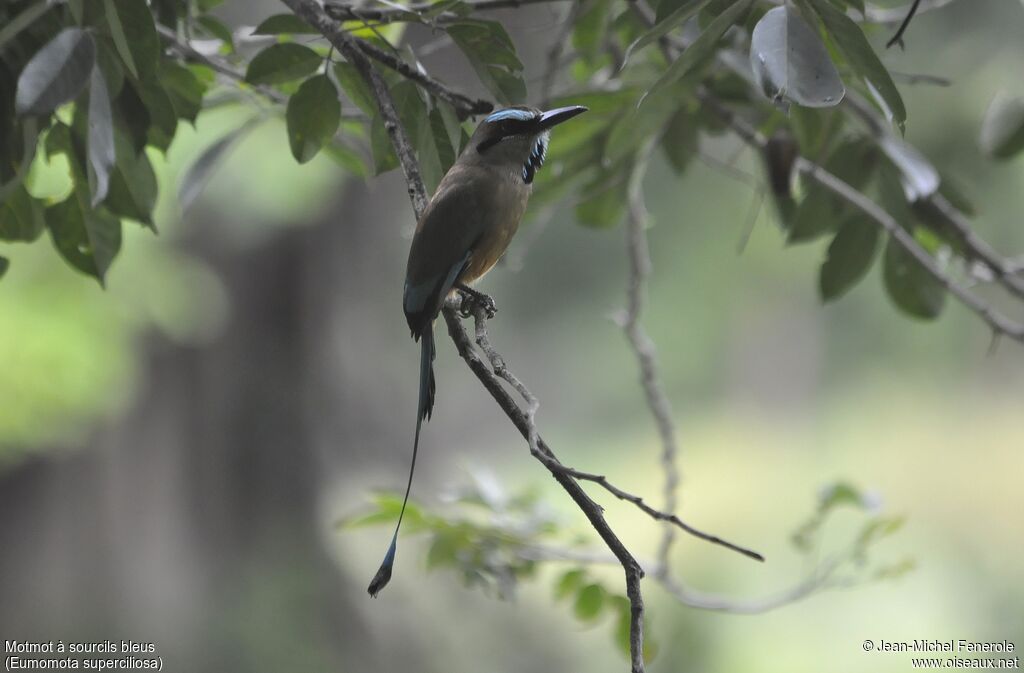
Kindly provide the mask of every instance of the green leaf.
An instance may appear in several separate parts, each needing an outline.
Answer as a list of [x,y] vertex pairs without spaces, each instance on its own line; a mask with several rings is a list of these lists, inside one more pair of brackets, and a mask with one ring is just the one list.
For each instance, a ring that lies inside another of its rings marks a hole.
[[674,10],[662,20],[658,20],[655,25],[629,45],[623,57],[622,66],[624,68],[633,53],[642,49],[684,23],[707,5],[710,0],[682,0]]
[[[416,120],[418,141],[416,148],[422,176],[428,193],[433,193],[444,174],[440,153],[443,149],[437,145],[440,137],[445,143],[449,143],[447,152],[451,152],[446,129],[438,111],[434,109],[429,115],[425,113]],[[440,134],[435,129],[435,118],[440,128]]]
[[276,84],[304,78],[317,70],[324,59],[308,47],[294,43],[273,44],[257,54],[249,64],[245,78],[250,84]]
[[842,225],[829,246],[826,259],[820,270],[819,283],[820,294],[823,302],[829,302],[843,295],[865,276],[873,263],[878,248],[879,228],[865,216],[848,218]]
[[6,198],[0,202],[0,240],[11,241],[31,242],[37,239],[45,226],[44,212],[41,204],[28,193],[24,185],[20,185]]
[[841,110],[833,109],[817,109],[794,106],[789,111],[790,127],[797,141],[798,147],[804,156],[818,158],[826,155],[837,139],[841,138],[845,117]]
[[844,481],[837,481],[826,486],[819,491],[818,504],[818,513],[822,514],[842,505],[849,505],[861,509],[868,509],[871,501],[856,486]]
[[588,621],[596,618],[600,613],[604,605],[606,592],[600,584],[591,583],[581,589],[577,594],[574,606],[574,613],[577,618],[584,621]]
[[750,62],[756,82],[766,96],[775,103],[785,99],[806,107],[829,107],[837,105],[846,93],[836,68],[819,37],[796,11],[786,6],[770,9],[756,24],[751,39]]
[[74,192],[68,199],[47,209],[45,217],[54,245],[63,258],[73,267],[96,278],[103,286],[106,272],[121,246],[121,224],[119,220],[103,211],[90,208]]
[[905,523],[905,518],[901,516],[896,516],[892,517],[876,517],[867,522],[862,528],[854,545],[863,550],[881,538],[887,537],[899,531]]
[[161,84],[155,80],[140,85],[137,91],[140,98],[149,114],[151,123],[147,133],[147,143],[165,152],[175,136],[178,120],[171,97]]
[[822,20],[828,32],[845,55],[850,64],[859,75],[872,85],[887,106],[896,124],[902,128],[906,120],[906,110],[901,96],[888,71],[877,56],[858,25],[843,12],[832,5],[829,0],[809,0],[815,12]]
[[325,74],[309,77],[288,100],[286,113],[287,133],[292,154],[300,164],[306,163],[314,157],[324,145],[330,142],[337,130],[340,122],[340,105],[334,85]]
[[442,176],[449,170],[456,160],[456,150],[444,115],[438,107],[430,111],[430,123],[432,140],[437,152]]
[[118,96],[123,88],[125,76],[120,57],[108,39],[101,37],[96,39],[96,64],[102,71],[109,97],[112,100]]
[[884,286],[890,299],[903,312],[913,317],[928,320],[936,318],[941,312],[945,304],[946,294],[945,288],[908,252],[895,240],[895,239],[890,237],[885,250],[883,269]]
[[151,116],[134,85],[130,82],[126,82],[114,103],[115,125],[126,133],[131,142],[133,150],[137,153],[142,151],[145,146],[151,122]]
[[647,92],[641,100],[641,104],[648,98],[663,90],[690,72],[693,68],[702,63],[713,55],[716,46],[727,30],[733,25],[742,19],[752,4],[752,0],[737,0],[715,18],[701,34],[668,68]]
[[941,175],[939,191],[954,207],[968,217],[974,217],[978,215],[978,210],[974,204],[972,199],[965,190],[963,186],[959,181],[952,179],[947,175]]
[[1002,160],[1011,158],[1024,149],[1024,98],[1014,97],[1001,93],[994,98],[989,106],[982,124],[979,139],[979,145],[983,153],[992,158]]
[[115,134],[117,161],[111,176],[109,193],[104,204],[111,212],[119,216],[132,219],[142,223],[155,231],[152,215],[156,202],[158,186],[155,172],[149,159],[145,152],[136,153],[127,136],[119,128]]
[[502,104],[520,103],[526,95],[526,87],[522,77],[523,66],[516,55],[514,44],[502,25],[495,21],[466,19],[447,25],[448,34],[465,55],[481,81]]
[[[923,319],[932,319],[938,316],[944,306],[946,294],[945,289],[912,254],[905,250],[894,238],[890,237],[886,249],[883,266],[883,281],[888,295],[895,305],[906,314]],[[885,167],[880,177],[880,204],[907,231],[913,234],[918,243],[930,254],[934,254],[942,243],[926,230],[914,228],[914,213],[907,201],[905,187],[901,187],[891,168]]]
[[593,64],[600,53],[604,38],[608,31],[609,8],[611,4],[610,0],[581,0],[580,6],[573,28],[572,45],[576,52],[581,55],[586,63]]
[[912,558],[906,558],[894,564],[883,566],[877,569],[874,574],[874,578],[879,580],[890,579],[896,579],[916,569],[917,565],[916,561]]
[[377,114],[375,99],[370,89],[363,78],[353,64],[345,61],[335,63],[333,70],[338,83],[354,104],[367,116],[372,117]]
[[[0,185],[0,205],[4,202],[12,192],[21,186],[29,173],[36,155],[38,146],[39,126],[36,120],[31,117],[22,121],[21,126],[21,149],[20,163],[14,147],[10,148],[3,147],[0,156],[5,164],[0,167],[0,175],[9,174],[9,179]],[[16,129],[11,129],[11,140],[16,139]],[[13,170],[13,176],[8,172]],[[6,154],[10,151],[11,155]]]
[[611,165],[636,152],[645,145],[652,136],[659,133],[675,112],[679,109],[680,100],[689,92],[681,87],[676,87],[664,95],[655,97],[652,101],[641,107],[627,106],[624,112],[612,126],[603,150],[603,164]]
[[232,32],[223,22],[212,16],[206,15],[198,18],[196,21],[200,28],[210,36],[220,40],[230,49],[234,50],[234,37]]
[[694,157],[698,155],[699,145],[699,128],[696,116],[685,109],[679,109],[668,122],[660,144],[663,152],[669,164],[677,175],[682,174]]
[[938,190],[940,183],[940,175],[933,165],[914,147],[891,133],[886,133],[878,144],[882,150],[900,172],[902,176],[901,183],[909,201],[915,201],[928,198]]
[[79,25],[83,25],[85,17],[85,9],[84,0],[67,0],[67,5],[74,21]]
[[453,535],[440,534],[435,536],[429,548],[427,555],[426,564],[428,569],[433,569],[442,566],[452,566],[456,564],[457,558],[458,546],[457,541]]
[[129,71],[137,79],[147,79],[153,75],[156,69],[160,54],[159,39],[150,8],[145,0],[104,0],[107,22],[115,45]]
[[554,595],[556,600],[562,599],[576,592],[579,588],[585,576],[585,570],[577,568],[564,573],[555,584]]
[[88,163],[87,167],[89,187],[91,198],[91,205],[94,209],[106,196],[109,190],[110,174],[116,161],[111,103],[101,68],[93,67],[89,95],[87,149]]
[[601,228],[610,228],[615,226],[621,221],[624,214],[627,197],[626,192],[627,185],[624,176],[613,174],[609,176],[600,176],[597,182],[593,183],[585,189],[582,199],[576,206],[575,215],[578,222],[588,227]]
[[206,87],[199,79],[191,69],[173,62],[165,61],[160,64],[159,73],[159,79],[171,102],[175,115],[194,124],[195,120],[202,108],[202,100]]
[[197,0],[197,5],[200,12],[205,13],[211,11],[224,2],[224,0]]
[[[800,203],[792,220],[786,223],[788,227],[787,243],[794,244],[810,241],[837,229],[844,219],[857,211],[846,202],[815,182],[809,182],[806,195]],[[872,145],[857,137],[846,140],[830,154],[824,165],[827,170],[857,189],[861,189],[867,184],[875,169],[878,157]]]
[[95,61],[95,42],[87,31],[77,28],[66,28],[35,54],[27,64],[18,79],[15,108],[18,115],[46,115],[62,104],[74,98],[84,87],[88,80]]
[[291,13],[285,13],[272,16],[266,19],[257,26],[253,31],[253,35],[309,34],[320,34],[318,31],[296,15]]
[[325,155],[332,159],[337,165],[359,177],[366,177],[368,173],[363,159],[359,153],[341,142],[335,141],[324,148]]

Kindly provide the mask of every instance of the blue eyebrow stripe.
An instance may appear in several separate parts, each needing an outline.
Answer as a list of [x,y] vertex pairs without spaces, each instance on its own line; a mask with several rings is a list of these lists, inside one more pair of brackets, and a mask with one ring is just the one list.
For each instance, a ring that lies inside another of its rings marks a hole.
[[522,121],[528,121],[534,119],[535,115],[530,111],[518,109],[504,109],[493,113],[484,119],[487,122],[493,122],[511,119]]

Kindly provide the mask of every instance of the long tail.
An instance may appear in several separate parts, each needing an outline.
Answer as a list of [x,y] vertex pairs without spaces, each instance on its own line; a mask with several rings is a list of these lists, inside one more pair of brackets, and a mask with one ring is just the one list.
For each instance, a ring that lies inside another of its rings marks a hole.
[[430,322],[421,335],[421,353],[419,398],[413,451],[407,484],[401,510],[391,542],[380,567],[368,587],[368,592],[373,598],[386,586],[391,577],[396,553],[397,537],[409,496],[415,468],[418,449],[418,443],[422,421],[430,417],[434,403],[435,383],[432,365],[435,355],[433,327]]

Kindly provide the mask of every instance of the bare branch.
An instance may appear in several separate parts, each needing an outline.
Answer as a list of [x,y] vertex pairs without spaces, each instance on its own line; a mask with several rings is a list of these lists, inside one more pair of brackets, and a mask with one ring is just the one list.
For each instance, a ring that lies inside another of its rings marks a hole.
[[966,256],[981,263],[992,271],[1002,286],[1016,296],[1024,299],[1024,279],[1019,274],[1019,270],[1014,262],[1001,256],[976,234],[964,215],[957,209],[941,194],[936,193],[920,205],[939,218],[946,226],[946,231],[952,235],[964,249]]
[[[515,408],[523,417],[523,424],[520,429],[526,439],[531,440],[531,452],[551,471],[580,480],[595,483],[619,499],[633,504],[653,519],[671,523],[687,533],[705,541],[730,549],[753,559],[763,561],[763,556],[756,552],[695,528],[683,521],[674,514],[657,510],[646,503],[643,498],[628,492],[614,485],[603,475],[585,472],[569,467],[554,459],[539,436],[529,413],[515,404]],[[474,303],[469,306],[475,321],[476,340],[491,362],[494,371],[486,370],[490,378],[498,377],[510,383],[528,403],[535,398],[508,369],[504,361],[489,342],[486,330],[487,315],[482,308]],[[446,311],[454,311],[454,307],[448,307]],[[499,398],[498,403],[505,408]],[[511,416],[509,408],[505,412]]]
[[[430,3],[411,4],[407,7],[374,8],[362,7],[357,8],[345,3],[329,2],[325,4],[325,11],[333,18],[344,21],[351,20],[365,21],[369,20],[384,23],[407,20],[410,13],[418,13],[430,10],[434,4]],[[527,5],[566,1],[568,0],[479,0],[464,3],[474,12],[509,8],[516,8]],[[451,12],[443,12],[433,20],[455,20],[461,17]]]
[[[660,383],[657,371],[655,346],[640,321],[644,305],[647,280],[651,270],[651,262],[647,236],[648,216],[643,197],[642,184],[651,148],[647,147],[632,170],[627,191],[628,205],[626,234],[629,263],[629,277],[627,293],[627,307],[621,324],[638,363],[641,382],[649,409],[655,421],[662,445],[661,460],[664,476],[663,499],[665,512],[672,513],[676,511],[679,476],[676,462],[678,449],[671,405]],[[665,526],[658,551],[656,577],[667,577],[670,551],[675,535],[673,526]]]
[[644,670],[642,651],[643,627],[643,602],[639,583],[644,574],[643,569],[611,529],[604,518],[602,508],[588,496],[577,481],[577,476],[564,467],[536,431],[529,412],[522,409],[503,386],[500,380],[517,381],[513,386],[523,386],[507,369],[503,360],[487,342],[484,324],[486,319],[483,307],[474,302],[473,306],[478,341],[483,339],[490,358],[494,356],[504,375],[500,377],[480,359],[454,308],[447,305],[442,312],[459,354],[520,432],[531,444],[531,450],[579,507],[624,569],[627,593],[631,606],[630,644],[632,672],[639,673]]

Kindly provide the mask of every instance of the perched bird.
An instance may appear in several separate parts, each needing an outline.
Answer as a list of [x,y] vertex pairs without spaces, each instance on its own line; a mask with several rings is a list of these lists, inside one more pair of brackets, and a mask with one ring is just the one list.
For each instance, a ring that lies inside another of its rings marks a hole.
[[422,420],[430,417],[434,401],[435,383],[433,371],[434,349],[433,323],[450,293],[458,290],[478,300],[484,296],[470,287],[493,267],[503,254],[516,231],[525,212],[535,175],[544,163],[551,128],[587,110],[581,106],[564,107],[543,112],[535,108],[516,106],[494,112],[483,120],[456,161],[443,178],[418,222],[407,263],[403,307],[413,338],[421,342],[418,408],[412,460],[403,504],[392,540],[381,565],[368,588],[373,597],[390,581],[396,551],[397,537],[411,487]]

